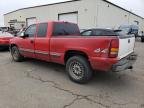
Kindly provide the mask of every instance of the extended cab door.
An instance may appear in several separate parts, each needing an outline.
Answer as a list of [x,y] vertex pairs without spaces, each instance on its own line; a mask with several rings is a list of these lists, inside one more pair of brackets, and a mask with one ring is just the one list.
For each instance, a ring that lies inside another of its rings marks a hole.
[[29,26],[24,33],[27,37],[24,38],[20,38],[19,45],[20,52],[25,56],[28,57],[34,57],[34,41],[36,30],[36,24]]
[[48,33],[48,23],[40,23],[39,25],[38,23],[37,35],[36,33],[35,44],[35,54],[36,58],[40,58],[38,59],[49,61],[49,49],[50,39]]

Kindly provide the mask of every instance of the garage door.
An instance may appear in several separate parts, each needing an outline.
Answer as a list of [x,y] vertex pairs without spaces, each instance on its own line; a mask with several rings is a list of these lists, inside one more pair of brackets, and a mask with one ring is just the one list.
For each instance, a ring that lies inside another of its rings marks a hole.
[[29,26],[36,23],[37,19],[36,21],[36,17],[32,17],[34,18],[28,18],[26,19],[27,25],[28,26]]
[[59,14],[59,21],[64,21],[69,22],[78,23],[78,13],[76,12],[72,13]]

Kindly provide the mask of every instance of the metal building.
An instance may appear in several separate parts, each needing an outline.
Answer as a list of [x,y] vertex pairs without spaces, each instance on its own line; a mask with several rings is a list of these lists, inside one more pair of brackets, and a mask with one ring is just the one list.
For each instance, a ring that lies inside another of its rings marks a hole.
[[120,26],[121,25],[134,24],[139,26],[140,30],[144,30],[144,18],[120,7],[112,3],[105,0],[74,0],[65,2],[50,4],[38,6],[25,8],[16,10],[8,13],[4,15],[4,20],[5,26],[15,26],[18,24],[23,24],[27,25],[27,26],[37,22],[54,21],[68,21],[76,23],[80,26],[81,29],[96,28],[94,27],[105,28],[116,28]]

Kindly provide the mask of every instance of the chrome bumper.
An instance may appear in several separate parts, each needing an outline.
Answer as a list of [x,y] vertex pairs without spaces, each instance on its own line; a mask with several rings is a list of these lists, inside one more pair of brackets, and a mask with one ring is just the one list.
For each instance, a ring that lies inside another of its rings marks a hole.
[[118,72],[123,71],[127,69],[132,69],[133,68],[133,64],[136,62],[137,58],[137,54],[133,53],[124,58],[119,61],[117,62],[119,63],[114,64],[112,67],[112,72]]

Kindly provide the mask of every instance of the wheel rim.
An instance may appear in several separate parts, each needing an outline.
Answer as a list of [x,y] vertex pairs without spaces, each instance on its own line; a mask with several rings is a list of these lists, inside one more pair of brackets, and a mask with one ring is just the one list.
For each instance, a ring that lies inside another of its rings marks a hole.
[[81,63],[77,61],[74,61],[70,64],[69,69],[70,74],[74,79],[78,80],[82,79],[84,75],[84,71],[85,71],[84,67]]
[[17,50],[15,49],[13,49],[12,54],[12,55],[15,61],[16,60],[18,59],[18,55],[19,55]]

